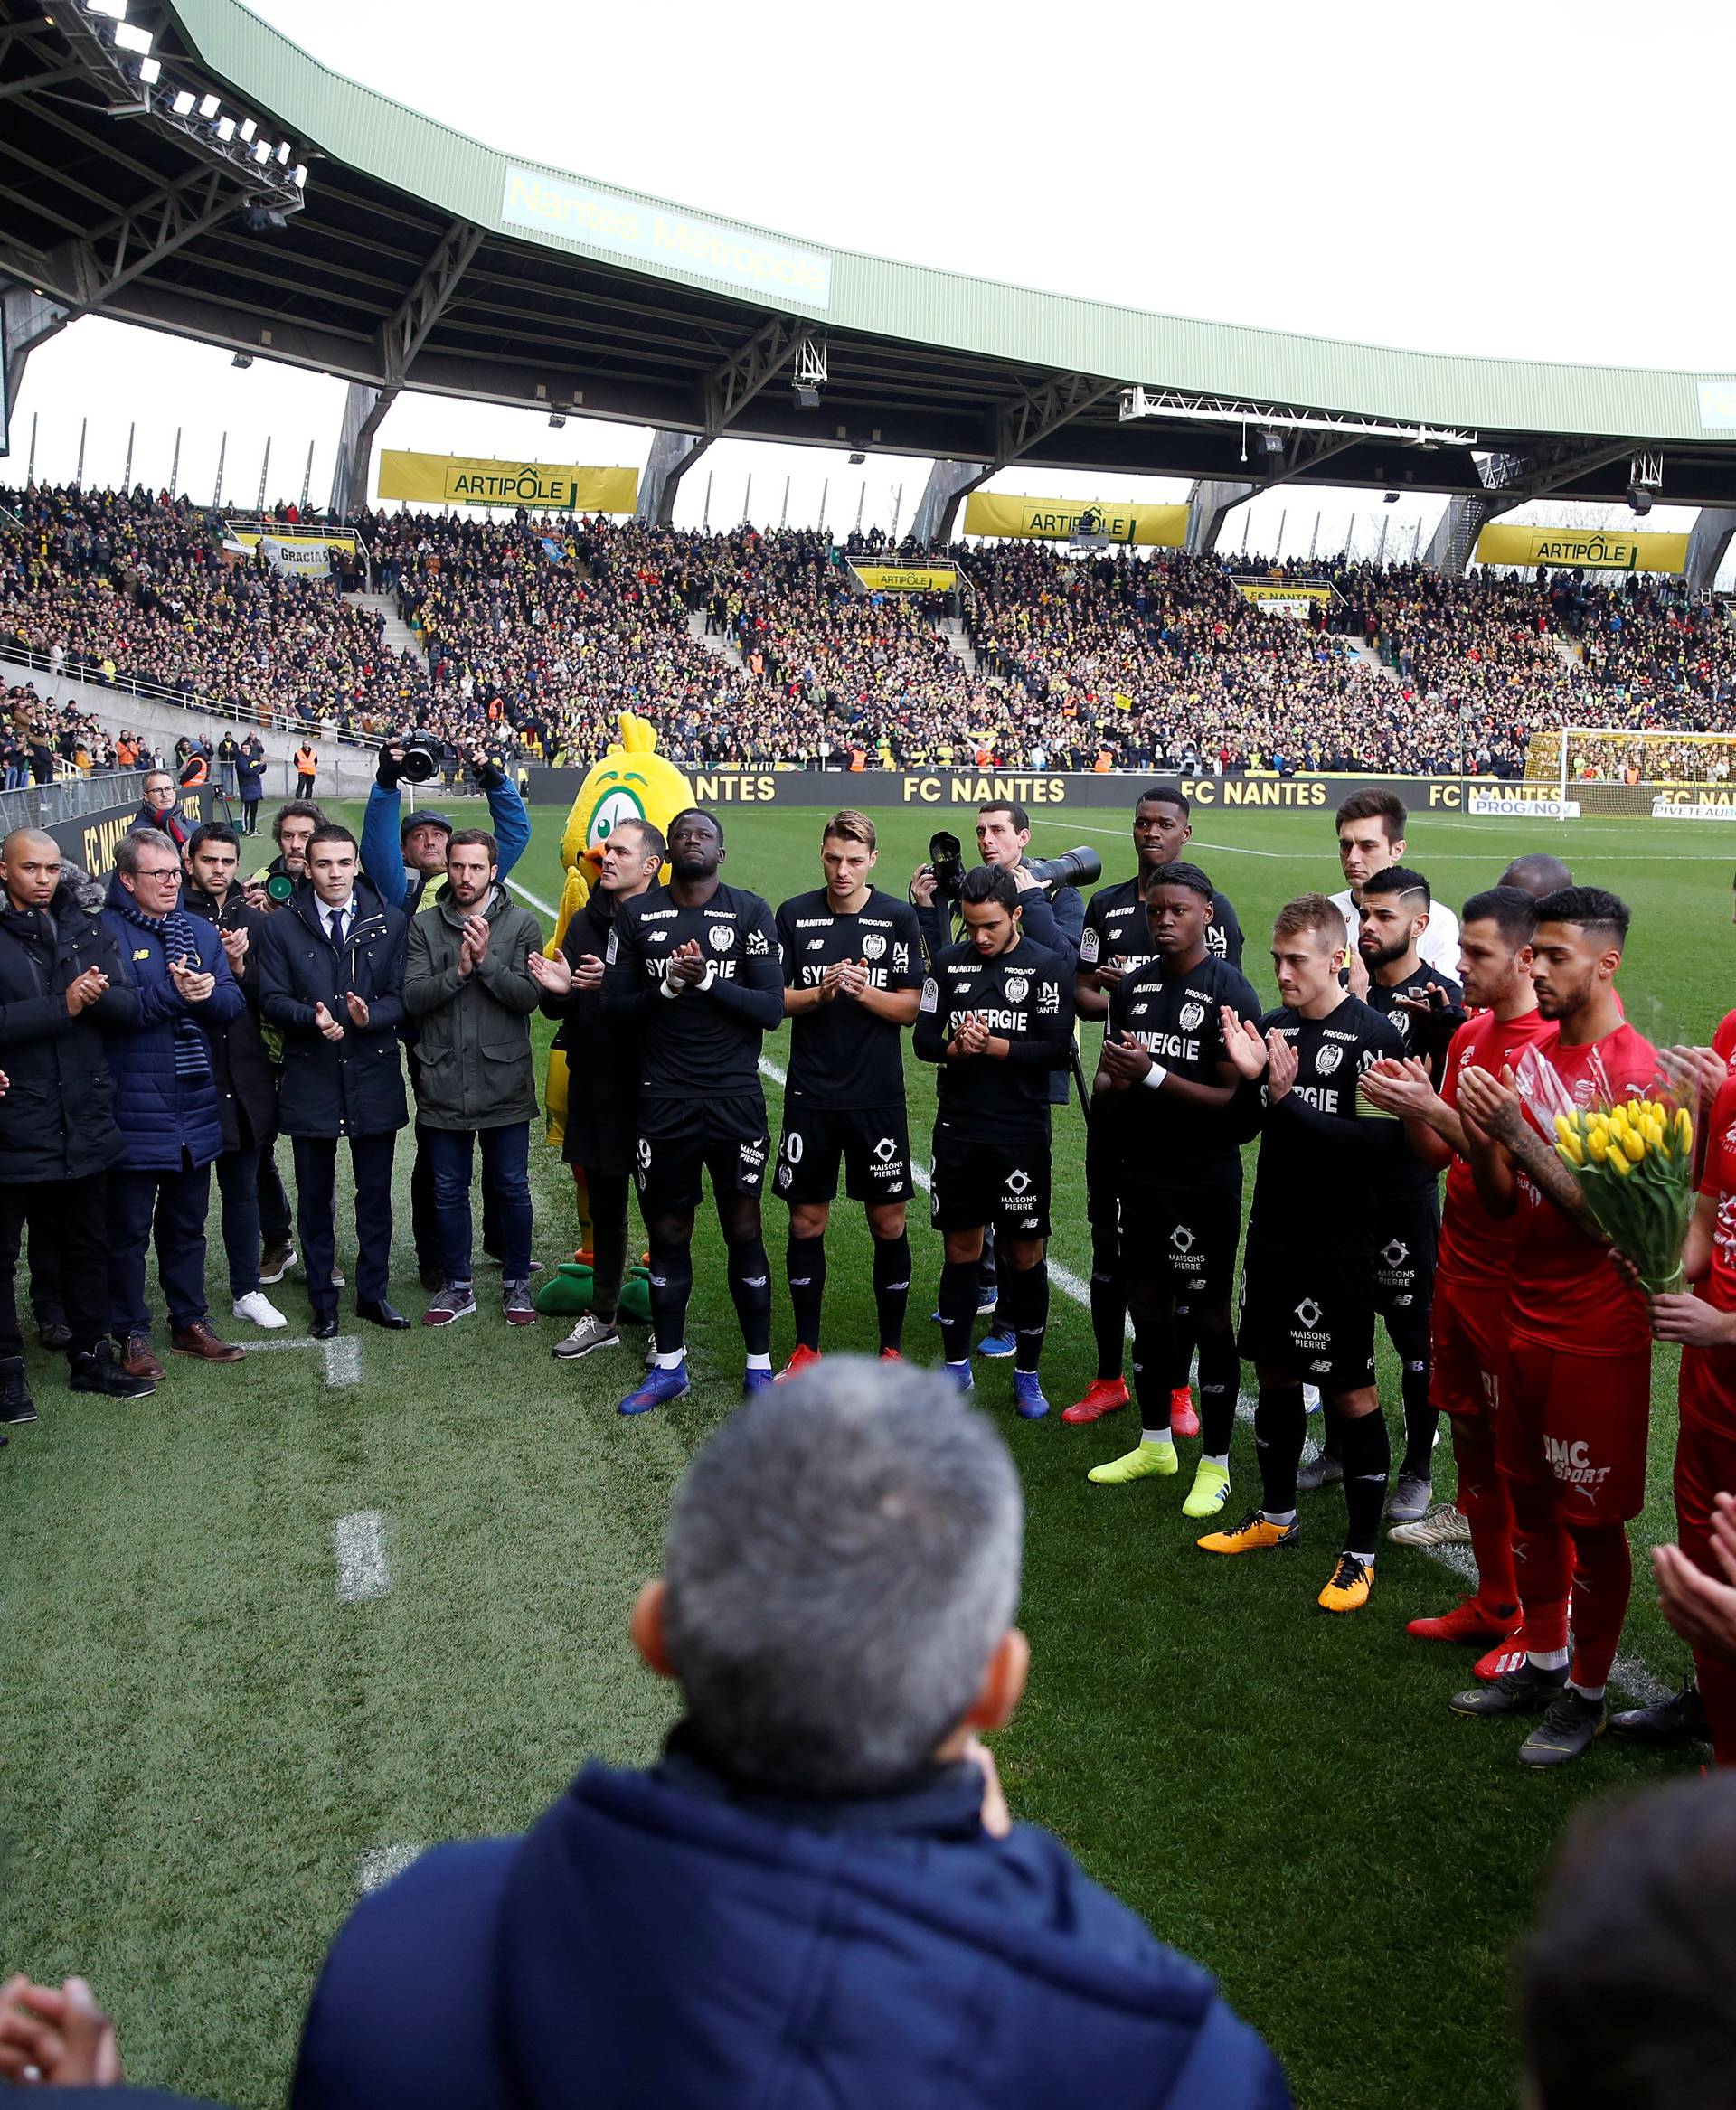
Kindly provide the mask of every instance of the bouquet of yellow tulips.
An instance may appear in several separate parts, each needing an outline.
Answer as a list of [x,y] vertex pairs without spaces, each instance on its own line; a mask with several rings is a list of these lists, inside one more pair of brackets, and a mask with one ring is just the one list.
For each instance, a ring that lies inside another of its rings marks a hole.
[[1694,1123],[1691,1112],[1669,1097],[1634,1098],[1602,1107],[1558,1114],[1554,1121],[1555,1149],[1579,1182],[1588,1207],[1610,1242],[1632,1261],[1648,1295],[1672,1294],[1684,1288],[1680,1258],[1694,1204]]

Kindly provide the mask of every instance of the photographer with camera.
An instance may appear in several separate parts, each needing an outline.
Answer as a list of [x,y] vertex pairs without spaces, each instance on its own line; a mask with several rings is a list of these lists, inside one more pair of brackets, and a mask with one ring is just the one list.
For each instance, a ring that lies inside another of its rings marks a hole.
[[[394,736],[382,745],[363,826],[360,852],[363,871],[386,901],[410,918],[435,902],[428,889],[444,891],[453,823],[443,812],[419,807],[401,819],[401,782],[420,785],[433,779],[442,768],[446,743],[423,733]],[[466,759],[488,805],[497,852],[495,880],[501,888],[530,841],[531,826],[522,796],[498,763],[479,743],[466,749]],[[422,1287],[439,1292],[446,1284],[442,1239],[437,1216],[431,1146],[420,1111],[415,1122],[415,1150],[411,1178],[412,1229]],[[504,1248],[495,1190],[484,1183],[482,1241],[486,1254],[500,1259]],[[412,1031],[407,1038],[410,1082],[418,1108],[422,1104],[420,1069]]]
[[[432,809],[417,809],[402,819],[400,784],[421,785],[441,770],[444,744],[426,735],[395,736],[382,745],[362,830],[362,871],[389,903],[412,917],[424,906],[423,895],[430,881],[444,881],[447,872],[447,843],[454,826],[448,816]],[[488,805],[492,832],[499,849],[499,883],[503,884],[528,845],[532,828],[522,796],[499,762],[478,743],[465,750],[465,760]]]
[[[1077,849],[1053,860],[1033,862],[1027,857],[1031,824],[1026,808],[1014,802],[996,798],[979,806],[976,831],[980,865],[1009,870],[1017,891],[1023,932],[1027,941],[1064,957],[1071,975],[1077,973],[1085,904],[1077,882],[1090,883],[1101,875],[1101,861],[1090,849]],[[910,893],[930,965],[963,933],[961,901],[966,871],[958,839],[942,831],[931,839],[929,862],[919,867],[910,882]],[[978,1312],[994,1312],[995,1323],[977,1349],[983,1356],[1000,1360],[1014,1354],[1015,1335],[997,1308],[994,1227],[987,1227],[978,1279]],[[1050,1105],[1065,1106],[1069,1094],[1069,1069],[1063,1062],[1047,1080]]]

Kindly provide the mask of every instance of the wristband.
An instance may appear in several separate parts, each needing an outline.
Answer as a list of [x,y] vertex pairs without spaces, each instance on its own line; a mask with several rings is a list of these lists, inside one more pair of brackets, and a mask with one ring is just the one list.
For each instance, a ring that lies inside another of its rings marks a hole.
[[673,1000],[678,996],[683,986],[666,975],[661,984],[661,994],[665,999]]
[[702,980],[695,985],[701,992],[707,991],[712,987],[716,977],[714,962],[707,960]]
[[1168,1069],[1154,1060],[1149,1069],[1142,1080],[1143,1084],[1147,1088],[1155,1090],[1160,1088],[1169,1075]]

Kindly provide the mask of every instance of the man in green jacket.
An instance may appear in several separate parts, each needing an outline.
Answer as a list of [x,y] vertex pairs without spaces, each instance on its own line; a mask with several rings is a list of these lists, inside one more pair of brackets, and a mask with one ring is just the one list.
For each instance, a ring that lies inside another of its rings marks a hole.
[[496,1204],[503,1244],[503,1305],[509,1324],[532,1325],[535,1315],[530,1295],[532,1209],[528,1173],[529,1126],[539,1112],[529,1022],[541,994],[527,966],[529,955],[541,950],[544,935],[534,915],[514,905],[498,882],[499,846],[486,830],[459,830],[447,841],[447,882],[435,903],[414,917],[410,924],[404,985],[405,1008],[416,1023],[418,1122],[431,1160],[443,1285],[422,1316],[424,1325],[445,1325],[475,1313],[470,1196],[473,1144],[480,1140],[484,1187]]

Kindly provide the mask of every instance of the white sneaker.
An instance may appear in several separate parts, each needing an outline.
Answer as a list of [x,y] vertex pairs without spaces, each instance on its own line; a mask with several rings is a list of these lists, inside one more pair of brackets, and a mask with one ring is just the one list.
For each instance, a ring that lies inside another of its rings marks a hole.
[[288,1323],[286,1316],[278,1310],[259,1289],[234,1300],[231,1309],[234,1316],[247,1321],[263,1330],[273,1331],[285,1328]]
[[1306,1412],[1310,1415],[1321,1411],[1322,1406],[1322,1396],[1319,1387],[1305,1383],[1302,1388],[1305,1408]]

